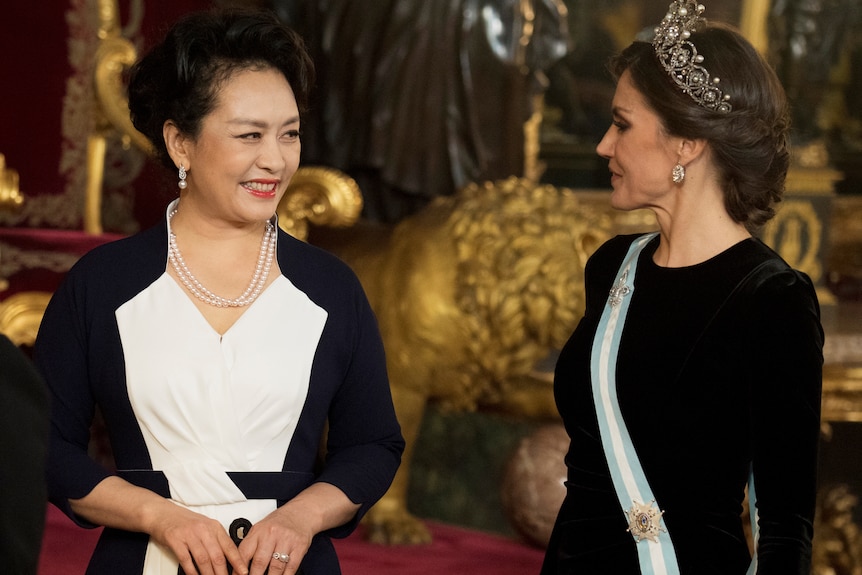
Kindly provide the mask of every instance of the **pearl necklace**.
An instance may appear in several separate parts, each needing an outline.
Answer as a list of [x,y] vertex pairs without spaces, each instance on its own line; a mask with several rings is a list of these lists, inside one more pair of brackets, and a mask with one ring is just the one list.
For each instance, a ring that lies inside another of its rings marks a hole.
[[[196,297],[205,303],[219,308],[247,306],[254,302],[263,290],[274,258],[277,233],[271,221],[267,221],[254,274],[246,290],[238,298],[226,298],[216,295],[201,284],[190,271],[184,261],[176,242],[176,236],[172,231],[169,235],[169,259],[171,266],[186,289]],[[168,215],[169,222],[178,210],[174,210]]]

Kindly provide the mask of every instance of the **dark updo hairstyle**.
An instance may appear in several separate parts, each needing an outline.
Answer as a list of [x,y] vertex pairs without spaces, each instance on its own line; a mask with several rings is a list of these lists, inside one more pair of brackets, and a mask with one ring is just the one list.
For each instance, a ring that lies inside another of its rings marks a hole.
[[661,120],[668,134],[688,139],[702,139],[708,142],[719,171],[726,209],[734,221],[741,223],[754,234],[775,214],[774,205],[781,201],[789,162],[789,113],[785,93],[774,71],[740,33],[731,27],[711,22],[692,34],[690,40],[704,59],[703,65],[712,77],[720,78],[719,88],[730,97],[731,112],[723,113],[702,107],[676,85],[662,66],[651,43],[636,41],[611,61],[611,71],[618,78],[626,71],[630,72],[633,84]]
[[203,118],[213,110],[221,86],[237,71],[275,69],[283,74],[294,93],[300,112],[307,110],[309,92],[314,82],[314,67],[300,36],[281,22],[271,11],[236,9],[216,9],[187,15],[171,27],[164,39],[131,68],[129,87],[129,108],[132,122],[154,145],[159,160],[171,169],[176,168],[167,152],[162,129],[166,121],[172,120],[181,132],[194,138],[199,135]]

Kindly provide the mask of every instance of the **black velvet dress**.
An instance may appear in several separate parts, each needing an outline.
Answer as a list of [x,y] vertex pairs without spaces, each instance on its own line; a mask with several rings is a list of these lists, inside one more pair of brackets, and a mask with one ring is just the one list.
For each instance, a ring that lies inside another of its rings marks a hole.
[[[741,280],[762,261],[781,258],[757,239],[745,240],[702,264],[681,268],[661,268],[652,259],[659,242],[655,237],[640,254],[632,299],[620,342],[617,369],[617,390],[621,412],[669,533],[682,574],[744,575],[751,561],[742,525],[744,490],[752,463],[755,475],[760,533],[757,574],[809,574],[816,489],[823,337],[816,295],[808,277],[784,265],[755,286],[729,297]],[[567,494],[555,524],[541,575],[639,574],[636,544],[615,493],[599,435],[590,382],[590,354],[596,328],[622,260],[635,236],[618,236],[602,246],[586,264],[586,313],[558,359],[554,386],[557,405],[572,442],[567,456]]]

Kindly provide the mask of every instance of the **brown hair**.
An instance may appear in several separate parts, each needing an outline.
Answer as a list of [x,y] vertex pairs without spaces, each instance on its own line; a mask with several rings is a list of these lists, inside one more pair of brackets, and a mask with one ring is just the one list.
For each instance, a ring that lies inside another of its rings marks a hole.
[[636,41],[611,61],[611,71],[618,78],[626,71],[630,72],[633,84],[661,120],[668,134],[685,138],[707,140],[720,173],[726,209],[731,217],[754,233],[775,214],[774,205],[781,200],[790,159],[789,152],[789,113],[785,93],[774,71],[739,32],[726,25],[712,23],[692,34],[690,40],[704,58],[703,66],[709,71],[711,77],[719,77],[721,91],[730,96],[731,112],[723,113],[702,107],[675,85],[659,62],[651,43]]

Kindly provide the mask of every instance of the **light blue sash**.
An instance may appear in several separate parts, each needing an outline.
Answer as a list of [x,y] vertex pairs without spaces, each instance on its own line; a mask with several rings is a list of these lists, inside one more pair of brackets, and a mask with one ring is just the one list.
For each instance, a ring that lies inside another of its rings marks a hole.
[[754,551],[751,563],[746,575],[754,575],[757,570],[757,550],[759,533],[758,524],[758,516],[756,506],[756,499],[753,468],[750,472],[748,486],[749,509]]
[[[593,395],[602,443],[615,489],[621,506],[629,522],[629,530],[636,540],[641,575],[679,575],[680,571],[671,538],[661,518],[663,513],[658,506],[636,453],[620,410],[616,389],[616,366],[620,339],[634,287],[638,258],[642,250],[657,234],[653,233],[638,237],[632,244],[620,267],[598,326],[592,347],[591,368]],[[753,532],[756,548],[757,528],[753,476],[749,480],[749,496]],[[748,573],[752,575],[756,569],[756,553]]]

